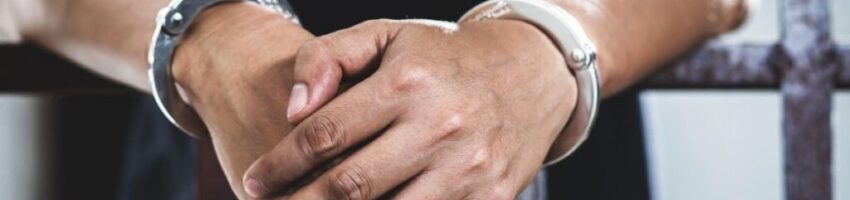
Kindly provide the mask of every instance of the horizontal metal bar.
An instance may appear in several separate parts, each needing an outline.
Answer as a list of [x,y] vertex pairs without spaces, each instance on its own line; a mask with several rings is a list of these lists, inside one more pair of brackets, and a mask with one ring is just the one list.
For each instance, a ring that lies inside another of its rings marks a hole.
[[[723,45],[710,43],[683,56],[649,77],[641,85],[648,88],[659,89],[671,88],[675,89],[726,88],[736,88],[779,89],[783,76],[781,67],[791,62],[786,54],[777,45]],[[834,79],[836,88],[850,89],[850,46],[839,46],[833,51],[828,53],[835,56],[829,56],[830,59],[837,59],[836,75]]]
[[710,44],[695,50],[676,60],[660,71],[649,77],[645,83],[647,87],[662,88],[727,88],[750,87],[766,87],[775,88],[779,86],[780,77],[778,71],[770,66],[775,66],[769,62],[773,56],[775,46],[755,45],[741,45],[731,46]]

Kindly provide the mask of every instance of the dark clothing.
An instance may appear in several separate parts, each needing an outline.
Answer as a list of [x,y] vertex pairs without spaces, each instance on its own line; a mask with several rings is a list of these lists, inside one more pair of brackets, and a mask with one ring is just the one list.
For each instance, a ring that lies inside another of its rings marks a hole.
[[132,124],[125,138],[126,142],[125,152],[118,191],[118,199],[137,199],[141,200],[152,199],[166,200],[189,199],[195,199],[196,163],[196,143],[194,139],[183,133],[170,123],[160,112],[152,98],[144,98],[133,112]]

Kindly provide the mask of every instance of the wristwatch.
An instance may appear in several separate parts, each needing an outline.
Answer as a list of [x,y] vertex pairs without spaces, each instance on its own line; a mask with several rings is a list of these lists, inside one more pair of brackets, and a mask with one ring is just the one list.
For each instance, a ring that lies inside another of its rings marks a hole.
[[[173,0],[169,5],[159,11],[156,21],[156,26],[148,53],[148,61],[150,65],[149,76],[153,95],[158,106],[167,119],[184,132],[196,138],[206,138],[208,134],[207,128],[193,108],[181,99],[172,75],[171,66],[175,48],[179,43],[183,34],[188,28],[198,14],[207,8],[216,4],[227,2],[239,2],[244,0]],[[296,24],[300,24],[290,4],[285,0],[248,0],[280,13],[283,17],[292,21]]]
[[600,89],[595,46],[587,36],[579,22],[567,12],[558,6],[543,0],[491,0],[480,4],[469,11],[458,22],[465,23],[493,19],[508,19],[524,21],[532,24],[543,30],[558,47],[565,58],[570,69],[577,81],[578,91],[577,104],[565,128],[559,136],[547,155],[547,166],[559,162],[572,152],[586,139],[595,118],[599,101]]

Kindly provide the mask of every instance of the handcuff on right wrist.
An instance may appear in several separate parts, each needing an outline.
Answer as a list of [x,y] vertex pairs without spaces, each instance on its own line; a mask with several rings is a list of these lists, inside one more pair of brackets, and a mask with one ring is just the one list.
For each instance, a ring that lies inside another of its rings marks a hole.
[[557,137],[556,141],[568,141],[562,145],[557,142],[552,146],[546,159],[546,166],[554,164],[564,159],[576,149],[588,136],[596,115],[600,96],[600,83],[596,59],[596,51],[595,46],[587,36],[580,23],[566,11],[554,4],[541,0],[491,0],[480,4],[469,11],[460,19],[459,23],[471,22],[492,19],[510,19],[524,21],[532,24],[543,30],[558,47],[564,56],[569,68],[577,80],[578,91],[577,104],[563,132]]
[[252,2],[273,10],[297,24],[301,24],[287,0],[173,0],[169,5],[159,11],[156,21],[156,28],[149,49],[148,60],[150,68],[148,73],[154,98],[159,108],[168,120],[185,133],[196,138],[208,138],[208,129],[193,108],[181,99],[173,78],[172,69],[172,63],[175,49],[182,37],[199,13],[212,6],[220,3],[245,1]]

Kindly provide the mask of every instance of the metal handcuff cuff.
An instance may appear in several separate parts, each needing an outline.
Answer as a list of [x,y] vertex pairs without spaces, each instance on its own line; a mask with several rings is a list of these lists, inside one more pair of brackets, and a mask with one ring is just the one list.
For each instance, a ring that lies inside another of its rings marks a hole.
[[508,19],[524,21],[532,24],[543,30],[558,47],[564,56],[570,69],[577,80],[578,91],[577,104],[564,130],[558,137],[556,141],[568,141],[564,143],[556,143],[551,148],[546,159],[550,161],[544,164],[547,166],[556,163],[562,160],[573,151],[586,139],[596,115],[600,93],[600,89],[596,56],[596,50],[594,44],[589,40],[582,27],[575,18],[558,6],[543,0],[490,0],[475,7],[469,11],[460,19],[458,23],[462,23],[494,19]]
[[221,3],[247,1],[256,3],[264,7],[269,8],[279,13],[285,18],[299,24],[298,20],[290,5],[284,0],[173,0],[169,5],[159,11],[156,21],[156,27],[148,53],[148,62],[150,66],[148,73],[152,88],[154,98],[158,106],[167,119],[180,129],[190,135],[197,138],[206,138],[208,134],[206,126],[192,107],[182,100],[177,89],[172,76],[171,66],[175,49],[184,33],[192,23],[197,15],[208,7]]

